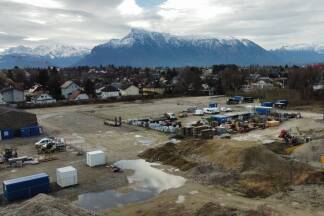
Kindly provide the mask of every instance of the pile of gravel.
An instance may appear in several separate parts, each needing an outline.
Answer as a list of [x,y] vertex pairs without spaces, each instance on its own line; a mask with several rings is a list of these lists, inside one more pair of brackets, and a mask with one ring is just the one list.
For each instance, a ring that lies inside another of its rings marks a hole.
[[86,210],[77,207],[73,205],[68,201],[60,199],[55,198],[44,194],[40,194],[35,197],[31,199],[21,203],[17,204],[13,204],[3,208],[0,208],[0,215],[3,216],[60,216],[93,216],[97,215]]

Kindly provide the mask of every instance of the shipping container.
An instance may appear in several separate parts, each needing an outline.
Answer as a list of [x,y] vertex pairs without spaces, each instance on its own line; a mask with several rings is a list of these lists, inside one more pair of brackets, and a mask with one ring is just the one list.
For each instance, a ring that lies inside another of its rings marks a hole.
[[21,128],[20,131],[20,137],[30,137],[31,135],[30,136],[31,132],[30,134],[30,128]]
[[77,185],[78,180],[77,179],[77,170],[73,167],[72,166],[68,166],[68,167],[59,168],[56,170],[57,182],[58,185],[63,188],[65,187],[74,186],[72,185]]
[[269,115],[271,113],[272,107],[269,107],[262,106],[258,107],[255,107],[255,112],[260,115]]
[[274,103],[272,102],[262,102],[261,105],[263,107],[273,107]]
[[218,122],[220,124],[226,123],[230,118],[230,117],[223,115],[213,115],[212,117],[211,115],[211,120],[214,121]]
[[35,127],[30,127],[30,136],[38,136],[42,134],[42,128],[39,126],[33,126]]
[[104,152],[102,151],[94,151],[90,152],[87,152],[86,158],[87,164],[88,166],[93,167],[101,165],[105,165],[106,163],[106,156]]
[[3,182],[3,188],[4,196],[7,201],[13,201],[23,199],[30,198],[40,193],[48,193],[51,191],[50,188],[50,180],[48,174],[44,173],[40,173],[38,174],[10,180],[7,180]]
[[3,140],[10,139],[12,139],[14,136],[14,131],[11,129],[2,129],[1,132],[1,136]]

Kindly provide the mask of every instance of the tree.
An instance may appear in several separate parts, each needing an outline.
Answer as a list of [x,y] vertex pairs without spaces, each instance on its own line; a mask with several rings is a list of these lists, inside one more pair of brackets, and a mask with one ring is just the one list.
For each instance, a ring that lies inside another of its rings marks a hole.
[[85,83],[85,92],[89,95],[93,96],[94,98],[95,94],[95,86],[93,82],[92,83],[91,79],[87,79],[84,83]]
[[176,87],[177,90],[180,94],[182,90],[183,91],[186,92],[190,94],[199,94],[201,89],[202,84],[201,75],[201,71],[199,68],[195,67],[186,67],[184,70],[179,73],[178,78],[178,83]]
[[40,70],[38,74],[38,83],[44,86],[47,86],[49,81],[49,75],[48,70]]
[[61,78],[58,73],[57,71],[52,71],[48,82],[48,87],[50,95],[54,97],[54,98],[58,100],[62,98],[61,89]]

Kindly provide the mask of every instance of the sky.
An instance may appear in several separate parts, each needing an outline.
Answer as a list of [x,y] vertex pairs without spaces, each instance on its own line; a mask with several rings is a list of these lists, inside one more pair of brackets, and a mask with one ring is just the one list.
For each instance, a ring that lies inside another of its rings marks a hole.
[[10,47],[19,45],[34,46],[42,44],[61,44],[91,47],[108,41],[113,38],[120,38],[125,36],[133,27],[179,35],[201,35],[205,36],[246,38],[255,42],[267,49],[277,48],[286,45],[305,43],[324,44],[324,0],[318,0],[194,0],[0,0],[0,50]]

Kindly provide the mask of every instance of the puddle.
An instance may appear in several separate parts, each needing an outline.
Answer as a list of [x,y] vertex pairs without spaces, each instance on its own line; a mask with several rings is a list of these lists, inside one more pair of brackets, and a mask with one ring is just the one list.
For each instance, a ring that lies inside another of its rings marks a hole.
[[148,138],[142,137],[137,137],[136,140],[136,144],[147,145],[152,145],[155,141],[156,140]]
[[166,173],[157,168],[153,167],[159,165],[155,163],[149,163],[144,160],[123,160],[115,163],[115,165],[123,169],[133,170],[134,172],[132,175],[127,177],[129,184],[127,192],[124,193],[116,190],[109,190],[97,193],[88,193],[79,195],[78,199],[75,203],[79,206],[91,210],[102,210],[104,209],[120,207],[127,204],[134,203],[142,202],[151,198],[166,190],[183,186],[186,181],[185,178],[169,174]]

